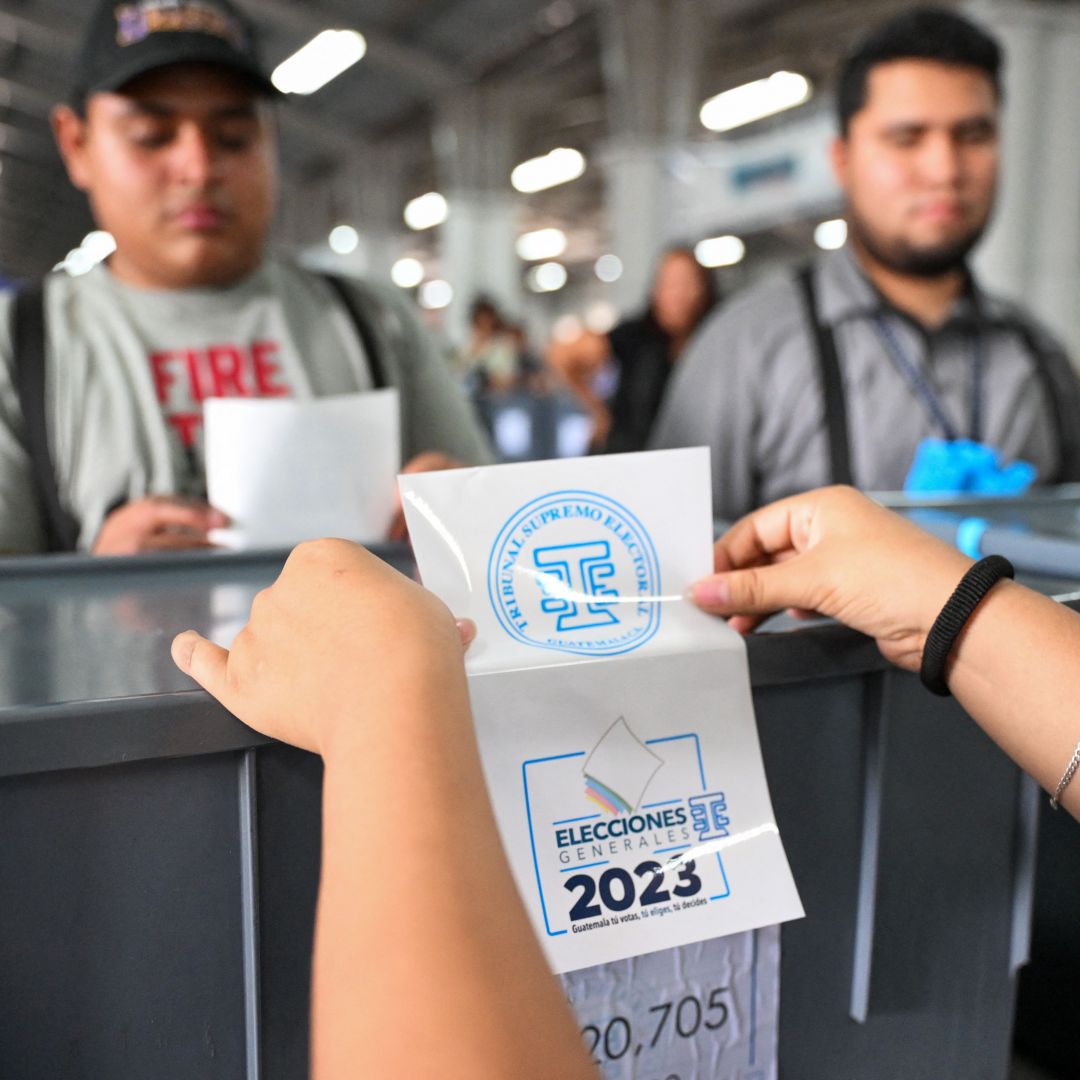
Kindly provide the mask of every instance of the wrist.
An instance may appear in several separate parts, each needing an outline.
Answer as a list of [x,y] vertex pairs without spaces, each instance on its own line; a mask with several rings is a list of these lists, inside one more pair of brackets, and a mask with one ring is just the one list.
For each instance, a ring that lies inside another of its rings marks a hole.
[[417,745],[448,729],[455,731],[464,723],[472,723],[463,660],[459,652],[452,661],[443,658],[395,664],[396,671],[383,671],[379,680],[383,689],[373,694],[371,686],[358,686],[338,701],[338,707],[326,714],[320,734],[318,750],[326,765],[351,770],[359,759],[392,757],[397,753],[411,754]]

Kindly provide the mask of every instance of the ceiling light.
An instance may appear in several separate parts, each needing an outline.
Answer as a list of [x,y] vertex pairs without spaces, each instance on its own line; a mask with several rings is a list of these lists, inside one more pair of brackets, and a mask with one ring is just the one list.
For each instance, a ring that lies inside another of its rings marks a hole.
[[541,12],[541,21],[552,30],[560,30],[570,25],[575,19],[577,15],[574,5],[570,0],[555,0]]
[[814,240],[816,245],[823,250],[834,250],[842,248],[847,238],[847,223],[843,218],[822,221],[814,230]]
[[511,172],[511,185],[518,191],[524,193],[532,193],[574,180],[582,175],[586,167],[586,160],[579,151],[567,148],[557,148],[542,156],[530,159],[516,166]]
[[585,310],[585,324],[589,330],[596,334],[605,335],[611,331],[618,321],[618,312],[615,306],[608,301],[601,300],[593,303]]
[[441,224],[447,220],[449,212],[447,201],[444,196],[437,192],[429,192],[409,201],[404,208],[404,221],[409,228],[417,231],[427,229]]
[[366,51],[366,42],[363,35],[353,30],[324,30],[275,68],[271,76],[271,82],[282,93],[311,94],[336,77],[363,57]]
[[567,280],[567,272],[564,266],[556,262],[547,262],[533,268],[528,275],[529,288],[535,292],[552,292],[557,291],[565,285]]
[[623,263],[615,254],[604,254],[597,259],[594,268],[595,275],[601,282],[612,283],[616,281],[623,275]]
[[339,225],[331,230],[328,239],[329,246],[334,253],[341,255],[346,255],[355,251],[359,244],[359,235],[356,229],[348,225]]
[[422,263],[418,259],[411,257],[404,257],[399,259],[392,265],[390,277],[393,283],[401,288],[408,289],[416,287],[423,280],[424,270]]
[[429,310],[438,310],[447,307],[453,299],[453,290],[449,283],[440,279],[433,279],[424,283],[420,288],[418,300],[421,306]]
[[739,86],[708,99],[700,108],[700,118],[703,125],[711,131],[724,132],[799,105],[811,96],[811,85],[805,77],[796,73],[780,71],[766,78]]
[[741,261],[745,254],[745,245],[741,239],[732,235],[725,235],[700,241],[694,248],[694,253],[697,260],[704,267],[711,268],[734,265]]
[[520,258],[526,261],[533,261],[554,258],[563,254],[567,245],[567,239],[564,232],[556,228],[544,228],[522,234],[516,242],[515,249]]

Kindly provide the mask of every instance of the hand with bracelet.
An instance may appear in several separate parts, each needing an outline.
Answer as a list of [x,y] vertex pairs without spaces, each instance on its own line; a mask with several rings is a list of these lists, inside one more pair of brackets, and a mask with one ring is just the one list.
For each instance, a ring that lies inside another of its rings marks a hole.
[[[885,657],[907,671],[921,671],[927,683],[944,683],[968,712],[1001,747],[1071,812],[1080,818],[1080,783],[1069,785],[1080,759],[1080,706],[1080,615],[999,575],[1002,567],[982,567],[971,575],[972,560],[849,488],[835,487],[791,497],[755,511],[735,524],[715,545],[715,574],[694,585],[693,597],[704,610],[726,617],[741,633],[753,629],[766,615],[789,608],[827,615],[873,637]],[[923,665],[929,636],[932,648]],[[965,589],[953,597],[963,579]]]

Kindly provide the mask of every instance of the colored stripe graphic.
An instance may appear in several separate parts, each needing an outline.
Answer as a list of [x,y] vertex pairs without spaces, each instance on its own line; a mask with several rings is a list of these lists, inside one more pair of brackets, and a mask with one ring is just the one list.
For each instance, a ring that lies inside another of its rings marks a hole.
[[604,809],[611,814],[630,813],[633,808],[627,801],[611,789],[593,777],[586,774],[586,797]]

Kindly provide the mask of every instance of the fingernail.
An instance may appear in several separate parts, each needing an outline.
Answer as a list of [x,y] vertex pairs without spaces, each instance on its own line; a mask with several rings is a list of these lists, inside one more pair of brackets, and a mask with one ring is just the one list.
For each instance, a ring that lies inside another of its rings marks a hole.
[[708,578],[697,582],[691,587],[691,599],[700,606],[707,608],[722,608],[727,606],[730,600],[730,589],[727,580],[723,578]]
[[210,513],[209,518],[210,527],[225,527],[229,525],[230,521],[227,515],[217,509],[213,509]]
[[477,635],[477,628],[475,623],[470,619],[457,619],[456,623],[463,647],[467,649]]
[[176,635],[171,645],[171,655],[174,662],[180,670],[186,673],[189,671],[191,661],[198,635],[193,630],[188,630]]

